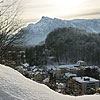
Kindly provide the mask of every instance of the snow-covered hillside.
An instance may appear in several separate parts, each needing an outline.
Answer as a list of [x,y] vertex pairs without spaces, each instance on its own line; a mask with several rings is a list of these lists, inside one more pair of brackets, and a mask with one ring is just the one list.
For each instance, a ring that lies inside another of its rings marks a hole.
[[87,19],[89,20],[83,19],[67,20],[63,20],[55,18],[54,19],[47,17],[42,17],[40,21],[39,21],[35,24],[30,24],[26,27],[22,28],[23,29],[19,32],[24,33],[23,38],[21,41],[23,41],[23,46],[31,46],[36,45],[45,40],[45,39],[50,32],[57,28],[68,27],[74,27],[87,31],[87,32],[100,33],[100,19]]
[[87,96],[75,97],[69,96],[67,95],[65,96],[61,94],[55,92],[47,87],[48,86],[42,85],[40,84],[28,79],[23,76],[18,72],[13,69],[3,65],[0,65],[0,100],[100,100],[100,96],[98,95]]

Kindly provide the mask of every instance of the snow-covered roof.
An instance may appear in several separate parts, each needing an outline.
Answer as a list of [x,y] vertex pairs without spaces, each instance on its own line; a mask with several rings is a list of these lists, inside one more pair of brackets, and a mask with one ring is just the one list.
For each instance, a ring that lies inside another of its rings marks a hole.
[[75,64],[80,66],[80,64],[85,64],[86,65],[85,61],[79,60],[80,61],[76,61],[78,62]]
[[28,67],[30,65],[27,63],[21,64],[25,67]]
[[36,68],[32,71],[35,72],[39,69],[37,68]]
[[40,75],[44,74],[41,72],[36,72],[35,75],[42,74]]
[[23,69],[23,66],[16,66],[15,69]]
[[99,69],[99,67],[97,66],[86,66],[85,68],[95,69]]
[[69,78],[70,77],[76,77],[78,75],[70,73],[68,72],[69,73],[65,73],[65,76]]
[[94,66],[85,66],[75,67],[79,65],[77,64],[73,64],[71,65],[63,65],[57,66],[57,68],[62,69],[63,68],[69,70],[78,70],[83,69],[83,70],[87,68],[94,69],[94,68],[99,69],[99,67],[97,66],[92,65]]
[[98,82],[100,81],[90,77],[73,77],[73,79],[80,83],[89,83]]
[[85,96],[77,97],[71,96],[60,94],[56,92],[55,92],[46,86],[42,84],[37,83],[31,80],[26,78],[21,74],[15,70],[11,68],[6,66],[0,65],[0,100],[100,100],[100,95],[93,95]]
[[38,67],[34,65],[35,66],[30,66],[30,67],[32,70]]
[[92,65],[94,66],[79,66],[81,67],[79,68],[84,70],[88,68],[93,69],[98,69],[99,72],[99,67],[97,66]]
[[42,71],[44,70],[36,67],[35,68],[31,70],[34,72],[38,71]]
[[60,69],[64,68],[68,70],[79,70],[79,68],[75,67],[77,65],[75,64],[71,65],[61,65],[56,67]]
[[76,62],[78,63],[84,63],[86,61],[80,60],[78,61]]
[[50,65],[48,65],[46,66],[47,70],[52,70],[50,69],[57,70],[59,69],[55,66],[51,65]]
[[49,82],[49,78],[45,78],[43,81],[44,83],[48,83]]

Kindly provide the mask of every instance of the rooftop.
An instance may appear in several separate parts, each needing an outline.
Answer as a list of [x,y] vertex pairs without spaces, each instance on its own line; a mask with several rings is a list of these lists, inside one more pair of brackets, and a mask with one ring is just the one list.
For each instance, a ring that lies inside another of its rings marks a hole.
[[71,70],[78,70],[80,69],[76,67],[75,68],[76,64],[71,64],[73,65],[61,65],[56,67],[60,69],[62,68],[66,68],[68,71],[68,69]]
[[78,75],[70,73],[68,72],[69,73],[65,73],[65,76],[69,78],[70,77],[76,77]]
[[28,67],[30,65],[27,63],[21,64],[25,67]]
[[94,82],[98,82],[100,81],[90,77],[85,76],[87,77],[73,77],[73,79],[80,83],[90,83]]

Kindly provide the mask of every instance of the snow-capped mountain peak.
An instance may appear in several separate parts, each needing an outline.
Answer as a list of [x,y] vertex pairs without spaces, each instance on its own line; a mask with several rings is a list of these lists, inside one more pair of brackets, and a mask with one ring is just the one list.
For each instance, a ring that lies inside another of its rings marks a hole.
[[29,24],[28,26],[21,29],[20,32],[21,33],[23,34],[23,39],[20,41],[23,41],[23,46],[32,46],[40,44],[43,40],[44,42],[48,34],[52,31],[57,28],[69,27],[73,27],[78,28],[84,30],[88,32],[96,33],[100,33],[100,19],[81,19],[67,20],[63,20],[55,18],[51,18],[43,16],[40,20],[41,21],[39,21],[35,24]]

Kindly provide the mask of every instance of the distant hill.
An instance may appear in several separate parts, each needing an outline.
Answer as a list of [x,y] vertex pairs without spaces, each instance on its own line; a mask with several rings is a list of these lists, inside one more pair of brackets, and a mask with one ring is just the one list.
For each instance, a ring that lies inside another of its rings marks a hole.
[[52,31],[57,28],[69,27],[73,27],[78,28],[82,30],[84,30],[91,33],[100,33],[100,19],[81,19],[67,20],[63,20],[55,18],[53,19],[48,17],[44,17],[44,16],[35,24],[30,24],[26,27],[22,28],[19,32],[19,33],[23,34],[23,38],[19,40],[23,42],[24,43],[18,45],[25,46],[32,46],[40,44],[43,40],[44,42],[48,34]]

